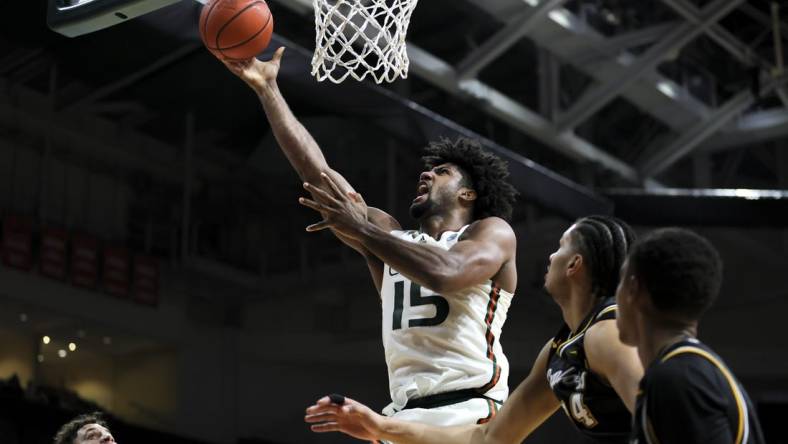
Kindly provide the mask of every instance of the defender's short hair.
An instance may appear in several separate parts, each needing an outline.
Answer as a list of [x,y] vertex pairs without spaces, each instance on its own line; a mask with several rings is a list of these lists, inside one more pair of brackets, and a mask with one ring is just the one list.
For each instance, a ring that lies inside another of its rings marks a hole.
[[53,443],[56,444],[74,444],[78,431],[87,424],[98,424],[104,427],[108,426],[101,412],[92,412],[94,413],[80,415],[64,425],[60,429],[55,436]]
[[675,228],[657,229],[642,238],[633,248],[629,256],[629,271],[643,284],[650,294],[654,305],[658,310],[696,320],[711,306],[718,296],[721,284],[723,266],[718,252],[707,239],[687,229]]
[[480,219],[495,216],[510,222],[514,202],[518,193],[515,189],[507,180],[509,174],[507,162],[482,147],[479,141],[462,137],[453,141],[445,138],[430,143],[425,149],[424,163],[428,169],[444,163],[451,163],[457,165],[468,177],[468,186],[474,189],[477,195],[474,207],[474,219]]

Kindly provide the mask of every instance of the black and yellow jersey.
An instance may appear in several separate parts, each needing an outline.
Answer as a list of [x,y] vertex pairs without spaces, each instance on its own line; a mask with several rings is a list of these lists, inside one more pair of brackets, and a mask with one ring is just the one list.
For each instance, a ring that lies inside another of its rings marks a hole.
[[761,429],[748,395],[719,357],[706,346],[695,339],[689,338],[667,347],[648,368],[641,382],[633,422],[633,433],[630,444],[765,444]]
[[612,387],[598,375],[590,370],[586,357],[584,346],[585,334],[591,326],[600,321],[615,319],[617,307],[613,298],[607,298],[598,304],[581,323],[578,331],[572,332],[566,324],[553,339],[547,365],[547,377],[551,388],[561,403],[563,409],[581,433],[599,443],[627,443],[631,431],[631,414]]

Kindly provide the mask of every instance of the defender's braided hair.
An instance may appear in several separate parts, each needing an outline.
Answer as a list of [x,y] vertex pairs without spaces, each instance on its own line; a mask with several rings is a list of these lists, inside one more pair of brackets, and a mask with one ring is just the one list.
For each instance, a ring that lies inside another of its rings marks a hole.
[[582,218],[576,221],[572,231],[573,243],[588,264],[592,281],[592,293],[598,298],[614,296],[619,280],[621,267],[626,258],[630,247],[635,239],[635,233],[628,224],[614,217],[594,215]]

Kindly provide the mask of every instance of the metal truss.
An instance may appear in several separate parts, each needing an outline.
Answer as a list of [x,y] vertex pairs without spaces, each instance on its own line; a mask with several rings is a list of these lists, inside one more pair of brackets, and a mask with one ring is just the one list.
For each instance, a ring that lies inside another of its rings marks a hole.
[[[709,27],[707,31],[708,36],[740,61],[746,64],[760,67],[762,76],[769,76],[774,68],[773,64],[766,60],[761,59],[750,47],[719,25],[716,24]],[[663,2],[669,6],[691,23],[699,24],[702,18],[700,11],[693,5],[684,0],[663,0]],[[777,87],[778,96],[788,108],[788,91],[783,87]]]
[[502,29],[465,57],[457,66],[457,74],[459,78],[464,79],[474,77],[486,66],[507,50],[530,31],[539,21],[547,19],[547,13],[565,4],[568,0],[547,0],[534,7],[523,11],[519,16],[510,22]]
[[595,43],[594,50],[589,52],[586,48],[580,48],[574,53],[569,54],[567,58],[575,61],[576,64],[581,65],[588,63],[593,63],[605,58],[612,59],[629,50],[638,46],[651,44],[660,39],[678,25],[677,22],[668,22],[629,32],[606,38],[599,37],[599,41]]
[[639,168],[645,176],[652,177],[660,173],[689,153],[704,140],[717,131],[731,119],[751,106],[755,99],[751,92],[747,90],[735,96],[703,120],[694,125],[669,144],[640,163]]
[[[735,119],[753,103],[754,98],[744,91],[719,108],[710,109],[689,94],[681,93],[681,87],[658,74],[654,68],[666,58],[700,35],[705,33],[743,63],[764,65],[747,45],[719,25],[717,21],[742,4],[745,0],[716,0],[701,10],[683,0],[662,0],[683,18],[680,22],[668,23],[610,38],[602,36],[562,7],[566,0],[465,0],[498,17],[506,26],[453,66],[409,42],[408,47],[412,72],[450,94],[472,100],[482,111],[503,121],[575,160],[593,162],[630,182],[650,186],[659,184],[650,179],[705,142],[719,131],[748,132],[750,127]],[[544,72],[553,72],[556,59],[572,64],[601,83],[582,96],[565,114],[554,119],[557,110],[551,92],[557,90],[554,85],[544,84],[551,91],[543,91],[541,109],[547,118],[527,108],[519,102],[474,77],[520,39],[527,37],[549,53],[540,55]],[[647,151],[653,154],[636,168],[574,134],[571,130],[620,95],[680,134],[678,138],[663,148]],[[312,10],[312,0],[278,0],[282,5],[301,13]],[[633,57],[626,49],[655,42],[642,56]],[[774,121],[759,119],[760,124]],[[778,130],[769,134],[783,134]]]
[[[746,141],[755,134],[766,140],[786,134],[788,127],[784,122],[788,117],[788,111],[759,113],[744,117],[730,125],[726,124],[743,113],[756,99],[743,92],[718,109],[710,110],[697,107],[697,114],[689,118],[669,119],[678,106],[664,106],[661,112],[644,102],[642,79],[656,75],[653,68],[661,59],[660,54],[672,53],[701,33],[705,33],[738,60],[745,64],[763,67],[762,76],[765,80],[773,67],[770,62],[760,59],[751,48],[715,22],[737,6],[743,6],[741,1],[717,1],[702,11],[683,0],[663,0],[688,22],[684,24],[662,24],[610,38],[595,39],[592,48],[579,45],[573,55],[558,43],[567,39],[540,38],[538,27],[529,37],[549,50],[563,55],[565,61],[575,61],[575,67],[593,65],[595,60],[614,59],[628,48],[660,40],[646,54],[630,63],[625,69],[612,72],[608,70],[601,77],[604,86],[580,100],[566,115],[559,119],[558,130],[568,130],[587,118],[619,93],[645,111],[650,113],[680,133],[680,137],[642,164],[650,167],[644,170],[638,169],[642,177],[650,177],[658,171],[662,171],[721,129],[726,129],[726,136],[738,136],[733,138],[722,137],[718,139],[728,148],[732,140]],[[583,24],[575,21],[567,11],[557,9],[549,16],[564,27],[578,33],[592,34]],[[677,94],[679,87],[661,79],[656,85],[657,89],[674,98],[677,103],[681,100],[686,101],[686,94]],[[776,89],[781,98],[788,97],[785,88],[778,83]],[[499,8],[507,0],[492,0],[493,8]],[[657,160],[667,161],[672,160],[655,169]],[[593,69],[584,69],[587,73]]]
[[601,149],[571,133],[559,134],[549,121],[502,93],[476,79],[458,81],[456,72],[450,64],[413,45],[409,45],[408,52],[411,62],[411,67],[416,74],[447,92],[455,95],[473,99],[479,108],[521,130],[576,161],[589,161],[598,163],[632,182],[638,182],[638,172],[632,167]]
[[677,26],[659,42],[654,45],[621,74],[610,78],[603,84],[585,94],[559,119],[558,126],[559,130],[567,130],[577,126],[603,107],[646,72],[653,69],[670,54],[681,48],[740,4],[744,0],[718,0],[704,7],[702,20],[698,23],[684,23]]

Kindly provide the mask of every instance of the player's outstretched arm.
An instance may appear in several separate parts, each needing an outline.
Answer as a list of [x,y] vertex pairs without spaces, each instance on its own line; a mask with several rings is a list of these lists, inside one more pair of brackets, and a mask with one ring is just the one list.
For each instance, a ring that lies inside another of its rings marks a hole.
[[[310,231],[331,228],[360,242],[365,249],[413,281],[424,287],[440,293],[448,293],[482,283],[494,277],[506,263],[514,260],[516,248],[516,237],[510,225],[502,219],[495,217],[486,218],[473,223],[463,234],[462,238],[448,251],[436,247],[404,241],[390,234],[390,230],[385,230],[365,220],[360,209],[353,200],[354,193],[345,193],[331,177],[323,175],[319,184],[309,183],[304,185],[316,200],[300,199],[301,204],[320,212],[325,220],[310,227]],[[515,282],[509,284],[513,292]]]
[[263,61],[253,58],[241,61],[223,61],[228,69],[240,78],[255,91],[260,100],[277,142],[290,163],[303,182],[317,183],[320,179],[321,172],[329,175],[343,192],[350,192],[354,191],[352,187],[343,176],[329,166],[318,144],[307,130],[293,114],[277,85],[277,78],[285,48],[281,47],[276,50],[271,60]]
[[[260,100],[277,142],[290,163],[303,182],[317,182],[322,172],[328,174],[344,192],[354,192],[353,188],[344,177],[329,166],[318,144],[307,130],[293,114],[280,91],[276,81],[285,47],[279,47],[270,61],[261,61],[255,58],[242,61],[224,62],[228,69],[241,79],[256,92]],[[335,232],[339,239],[365,257],[378,292],[382,278],[383,264],[378,258],[368,252],[359,242]],[[371,207],[368,212],[369,220],[374,224],[389,230],[399,228],[399,224],[389,214]]]
[[358,439],[370,441],[383,440],[395,442],[399,444],[444,444],[449,443],[458,444],[485,443],[483,436],[483,425],[474,425],[451,427],[439,427],[413,422],[402,421],[379,415],[363,404],[345,397],[342,405],[334,404],[327,395],[306,410],[305,422],[312,424],[310,429],[317,433],[340,432]]
[[620,341],[618,329],[615,320],[605,320],[595,324],[586,332],[584,344],[587,359],[591,370],[600,375],[608,381],[631,413],[635,411],[635,403],[640,381],[644,373],[636,348],[625,345]]
[[552,341],[548,341],[542,349],[536,359],[528,376],[512,393],[496,416],[486,425],[485,433],[486,439],[483,443],[496,443],[519,444],[551,416],[560,407],[560,403],[550,387],[547,378],[547,367]]
[[312,425],[311,429],[317,433],[332,432],[341,432],[359,439],[372,441],[383,440],[404,444],[519,444],[558,409],[559,403],[548,386],[546,375],[546,367],[550,344],[548,343],[539,355],[529,375],[512,395],[498,414],[488,424],[447,427],[442,427],[393,419],[378,414],[359,402],[345,398],[343,405],[334,404],[328,396],[318,400],[316,404],[307,409],[305,420]]
[[353,191],[350,186],[341,175],[330,169],[320,148],[312,136],[293,114],[280,91],[277,84],[277,78],[285,48],[280,46],[269,61],[261,61],[255,58],[241,61],[224,61],[227,68],[241,79],[257,93],[275,137],[285,155],[299,176],[302,181],[317,181],[321,172],[325,172],[331,175],[345,191]]

